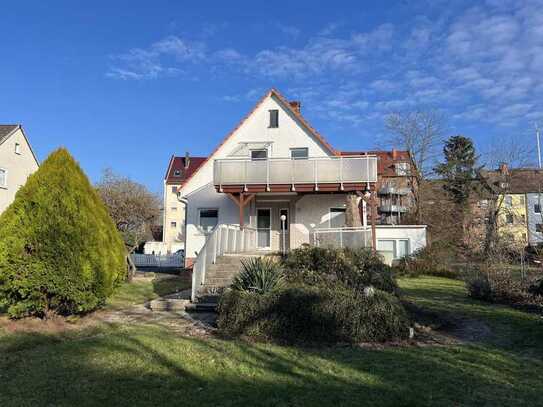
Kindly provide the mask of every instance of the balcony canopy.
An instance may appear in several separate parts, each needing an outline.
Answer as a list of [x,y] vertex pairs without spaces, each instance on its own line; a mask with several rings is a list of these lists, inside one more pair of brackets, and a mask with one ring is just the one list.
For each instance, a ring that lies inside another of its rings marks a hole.
[[258,159],[238,158],[218,159],[214,161],[214,184],[219,192],[281,192],[296,191],[300,192],[323,191],[349,191],[370,189],[370,184],[377,182],[377,157],[369,155],[358,156],[318,157],[303,159],[281,158]]

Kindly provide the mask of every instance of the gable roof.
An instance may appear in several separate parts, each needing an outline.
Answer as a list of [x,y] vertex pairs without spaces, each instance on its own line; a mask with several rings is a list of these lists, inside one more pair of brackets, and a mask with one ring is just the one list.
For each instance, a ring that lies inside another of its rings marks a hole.
[[205,157],[189,157],[189,162],[187,167],[186,164],[186,157],[174,156],[172,154],[165,176],[165,180],[167,184],[182,184],[205,162],[207,158]]
[[14,131],[20,127],[20,125],[10,124],[4,125],[0,124],[0,144],[2,144]]
[[[271,88],[255,105],[251,110],[223,139],[212,152],[199,166],[199,169],[216,154],[216,153],[254,113],[258,108],[268,97],[275,96],[283,105],[284,109],[295,116],[306,129],[312,135],[327,149],[334,155],[339,155],[339,152],[334,149],[324,138],[320,133],[319,133],[304,119],[299,110],[290,104],[285,97],[280,94],[275,88]],[[195,170],[185,179],[184,184],[185,184],[199,171]]]
[[30,143],[23,128],[21,124],[3,124],[5,125],[0,124],[0,145],[4,143],[10,136],[14,134],[16,130],[20,129],[21,132],[37,165],[39,166],[39,162],[35,153],[34,152]]

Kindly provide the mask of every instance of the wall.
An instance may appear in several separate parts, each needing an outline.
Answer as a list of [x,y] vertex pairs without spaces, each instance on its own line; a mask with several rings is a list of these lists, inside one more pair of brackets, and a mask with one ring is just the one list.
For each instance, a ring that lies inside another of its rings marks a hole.
[[[185,205],[180,202],[177,197],[177,192],[172,192],[172,187],[180,188],[181,184],[168,184],[164,183],[164,201],[163,236],[163,240],[166,245],[166,251],[173,252],[179,248],[184,248]],[[174,228],[171,224],[172,222],[176,222],[176,226]]]
[[376,239],[409,239],[409,252],[412,253],[425,247],[427,242],[426,239],[426,226],[422,225],[378,225],[376,229]]
[[291,241],[292,247],[298,247],[303,243],[309,244],[310,234],[315,228],[329,228],[330,208],[346,208],[346,194],[313,194],[303,196],[296,204],[294,214],[292,218],[294,223],[292,227],[293,234],[291,236]]
[[[511,197],[512,204],[509,208],[506,204],[505,199],[502,203],[498,219],[499,231],[501,235],[507,235],[513,238],[515,241],[520,242],[527,243],[527,232],[526,199],[524,194],[508,194],[504,197]],[[507,223],[506,219],[508,214],[513,216],[513,224]]]
[[[7,187],[0,187],[0,214],[11,204],[14,199],[15,195],[19,188],[25,184],[28,177],[30,175],[38,169],[38,165],[24,136],[21,129],[17,129],[11,136],[0,145],[0,168],[8,170],[7,181]],[[20,143],[21,154],[15,154],[15,144]]]
[[543,224],[543,213],[535,213],[535,205],[540,203],[543,209],[543,193],[540,198],[538,193],[528,193],[526,201],[527,217],[527,224],[529,243],[532,244],[538,244],[543,243],[543,233],[536,231],[536,224]]

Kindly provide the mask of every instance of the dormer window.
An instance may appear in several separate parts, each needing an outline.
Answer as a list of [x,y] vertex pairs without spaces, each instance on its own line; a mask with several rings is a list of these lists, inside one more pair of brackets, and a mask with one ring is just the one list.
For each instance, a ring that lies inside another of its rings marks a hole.
[[15,153],[17,154],[21,154],[21,147],[19,143],[15,143]]
[[291,148],[290,150],[291,158],[294,159],[307,159],[308,157],[308,148],[306,147],[302,147],[304,148]]
[[267,150],[265,149],[254,149],[256,150],[251,150],[251,159],[254,160],[259,160],[266,159],[267,157]]
[[279,126],[278,117],[279,119],[279,111],[277,110],[269,110],[269,128],[278,128]]

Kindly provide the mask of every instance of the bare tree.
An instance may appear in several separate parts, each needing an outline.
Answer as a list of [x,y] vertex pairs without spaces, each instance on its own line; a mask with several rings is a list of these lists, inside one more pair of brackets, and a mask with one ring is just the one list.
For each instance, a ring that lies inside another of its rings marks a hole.
[[138,246],[152,236],[152,232],[151,228],[156,222],[160,215],[160,199],[143,185],[133,181],[128,178],[116,174],[110,169],[105,169],[100,181],[96,187],[106,206],[116,226],[123,238],[128,251],[127,260],[130,268],[129,279],[131,279],[135,272],[135,266],[131,260],[130,256]]
[[486,211],[485,215],[486,225],[484,245],[484,252],[486,256],[493,256],[498,252],[503,250],[503,241],[513,241],[510,237],[505,239],[506,233],[501,233],[500,228],[504,227],[503,220],[509,218],[516,224],[527,221],[524,219],[520,219],[505,200],[507,194],[511,192],[510,188],[513,182],[519,183],[519,179],[515,180],[514,169],[526,166],[531,163],[530,157],[533,150],[516,137],[508,136],[494,139],[492,144],[484,155],[486,170],[480,170],[479,175],[481,189],[480,193],[486,204]]
[[423,203],[420,189],[424,188],[424,182],[433,173],[433,167],[440,153],[440,144],[444,138],[446,130],[446,121],[444,115],[437,111],[432,109],[418,109],[411,111],[390,113],[385,119],[385,127],[388,133],[388,136],[385,141],[388,147],[395,148],[400,148],[409,151],[414,164],[416,168],[413,174],[418,184],[418,188],[414,188],[414,199],[416,216],[419,221],[422,221]]

